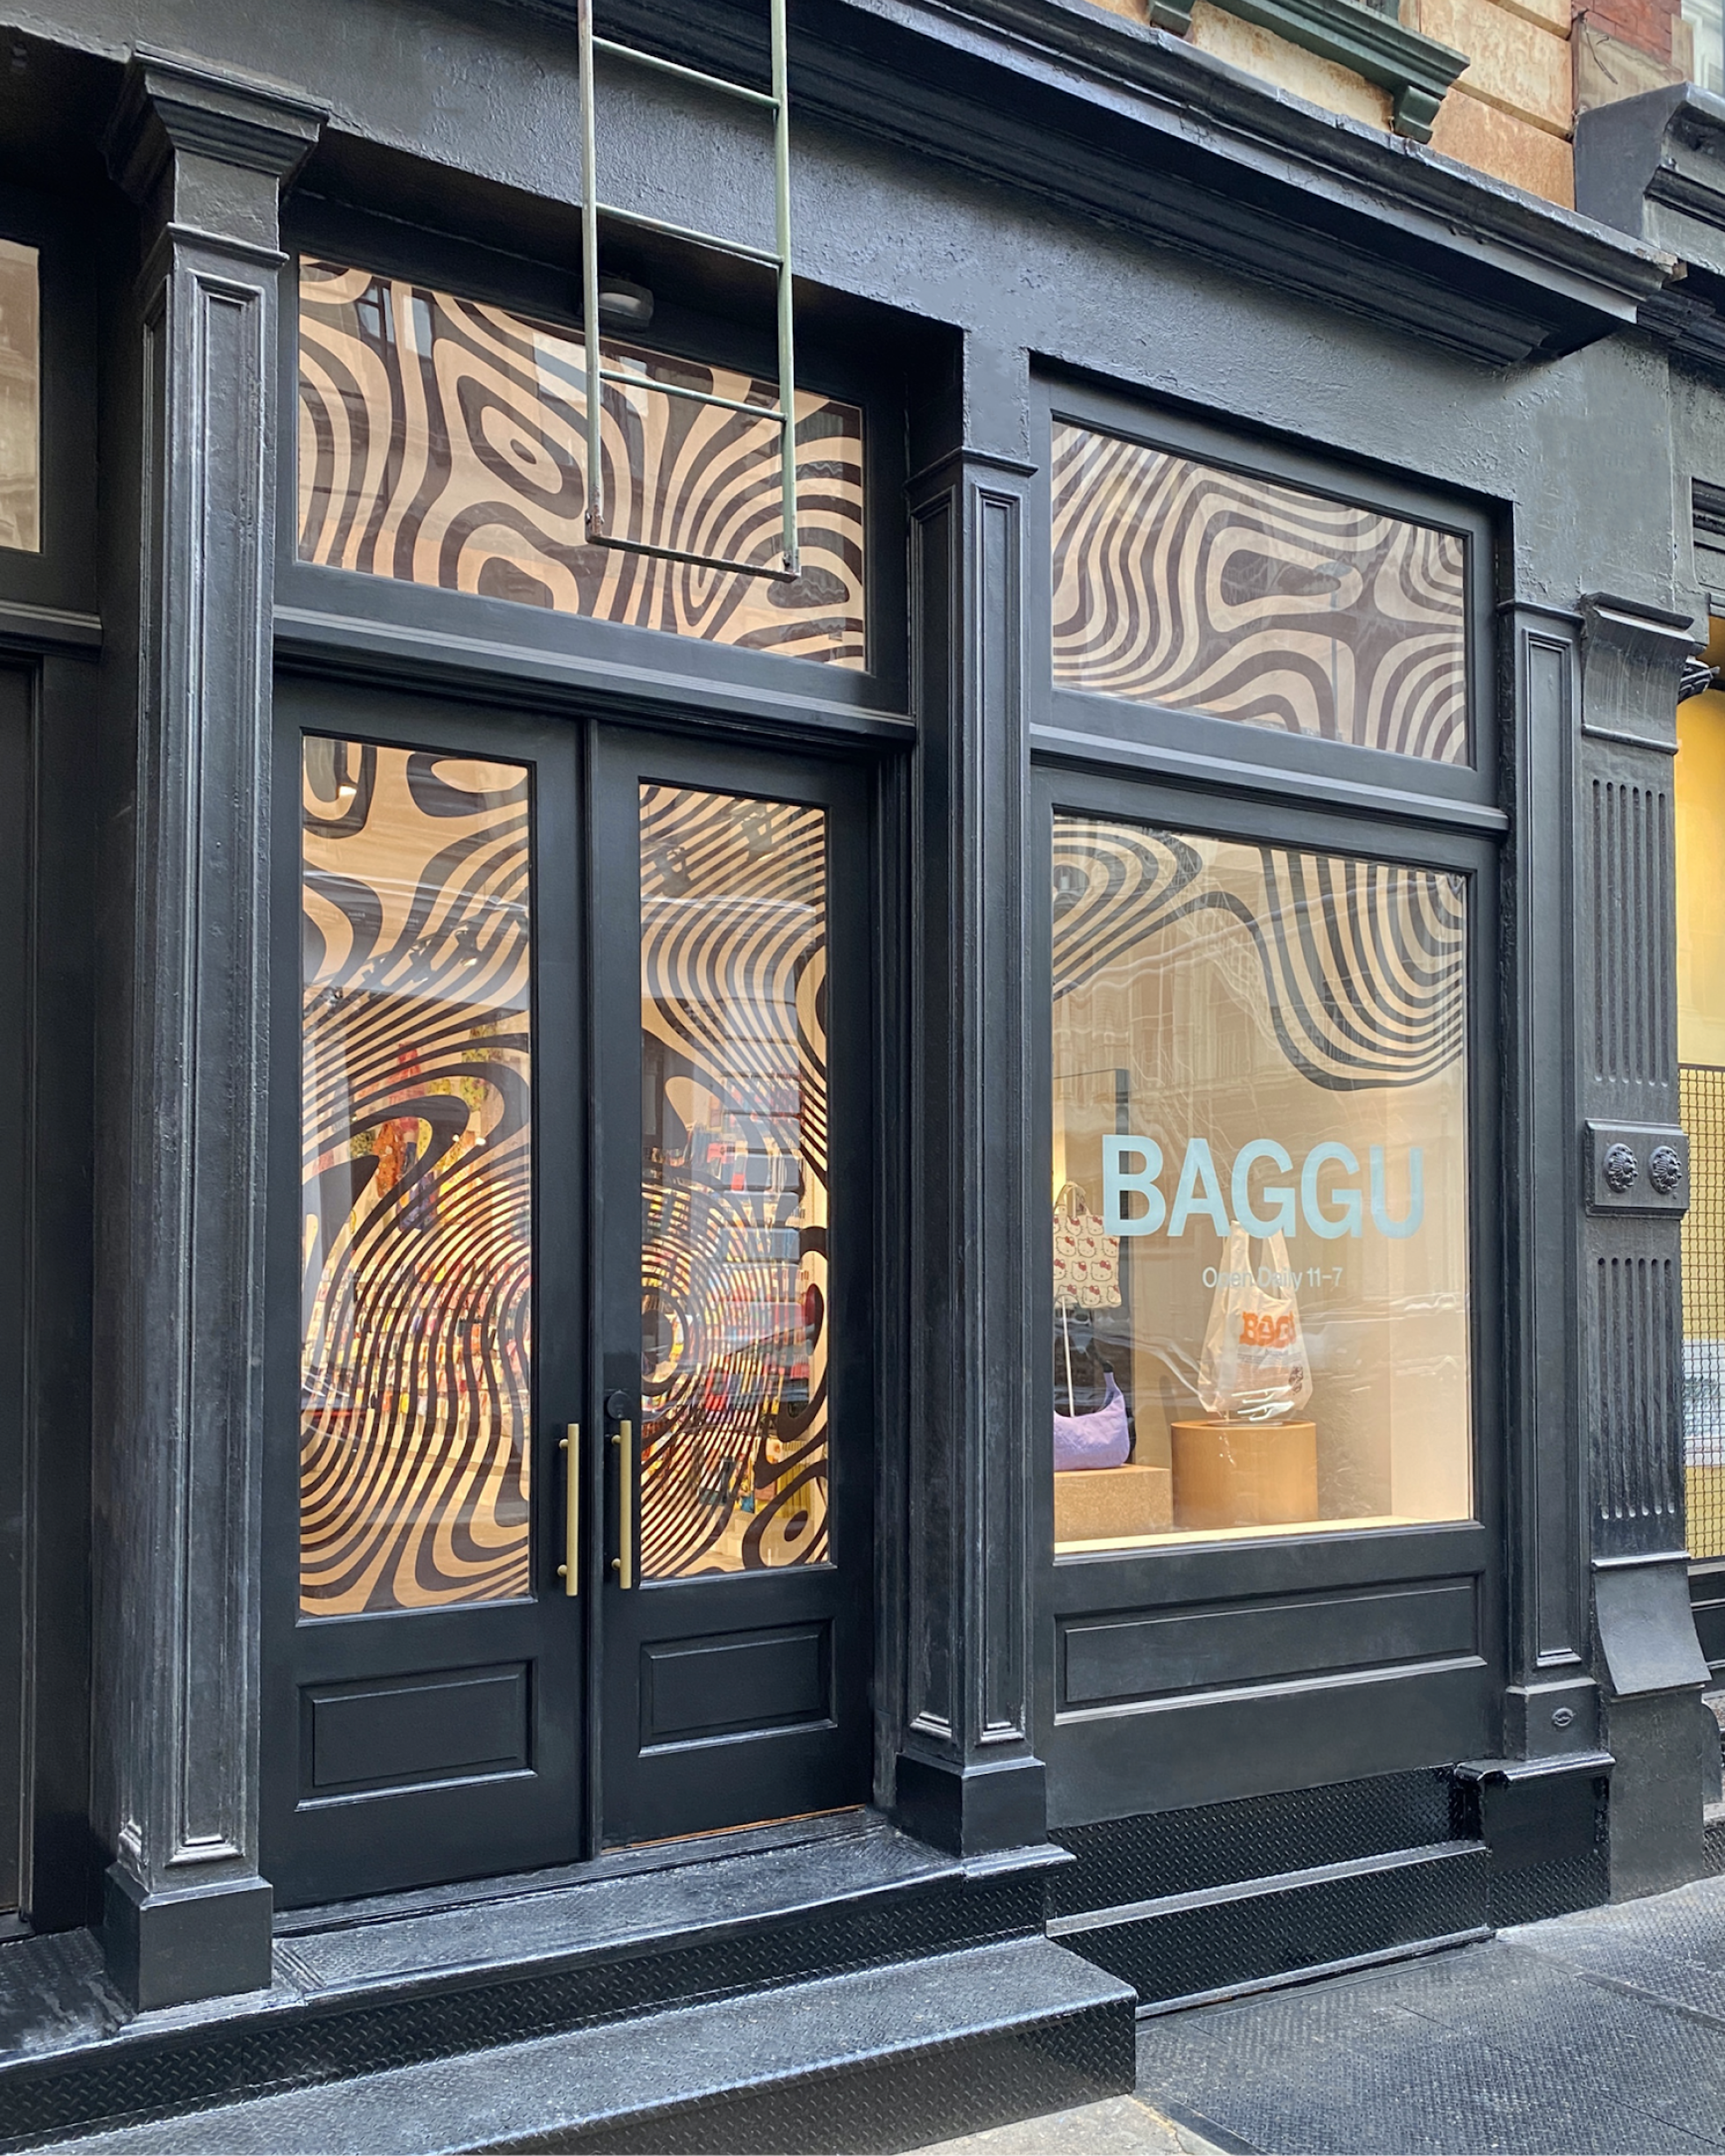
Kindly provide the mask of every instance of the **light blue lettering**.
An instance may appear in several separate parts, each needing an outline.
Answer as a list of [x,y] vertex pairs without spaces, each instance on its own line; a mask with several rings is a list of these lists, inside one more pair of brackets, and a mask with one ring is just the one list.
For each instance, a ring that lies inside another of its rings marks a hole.
[[1250,1181],[1251,1167],[1259,1160],[1266,1161],[1281,1173],[1291,1170],[1291,1158],[1285,1148],[1276,1142],[1264,1137],[1248,1143],[1235,1158],[1230,1183],[1235,1219],[1252,1235],[1264,1238],[1278,1232],[1290,1237],[1296,1233],[1296,1193],[1291,1186],[1266,1186],[1262,1193],[1263,1202],[1276,1208],[1272,1215],[1260,1217],[1251,1206]]
[[1168,1228],[1170,1237],[1183,1235],[1188,1220],[1195,1214],[1207,1215],[1221,1237],[1228,1235],[1230,1224],[1209,1142],[1195,1137],[1189,1141]]
[[1386,1237],[1400,1240],[1413,1235],[1422,1224],[1424,1203],[1422,1148],[1411,1146],[1408,1151],[1409,1202],[1407,1213],[1399,1222],[1389,1218],[1386,1201],[1385,1150],[1381,1145],[1370,1147],[1370,1209],[1374,1227]]
[[1358,1159],[1345,1145],[1329,1141],[1313,1148],[1305,1158],[1301,1179],[1301,1197],[1305,1221],[1317,1236],[1325,1240],[1361,1236],[1363,1209],[1359,1192],[1335,1186],[1324,1194],[1327,1203],[1342,1209],[1337,1216],[1327,1215],[1321,1209],[1317,1183],[1319,1170],[1327,1163],[1333,1161],[1348,1174],[1358,1172]]
[[[1148,1235],[1160,1229],[1166,1217],[1166,1203],[1156,1183],[1163,1166],[1162,1150],[1155,1140],[1147,1137],[1106,1133],[1101,1139],[1103,1175],[1103,1228],[1108,1235],[1127,1237]],[[1132,1192],[1144,1196],[1147,1209],[1129,1218],[1122,1210],[1122,1198]],[[1122,1166],[1122,1158],[1129,1154],[1144,1163],[1142,1168],[1129,1171]]]

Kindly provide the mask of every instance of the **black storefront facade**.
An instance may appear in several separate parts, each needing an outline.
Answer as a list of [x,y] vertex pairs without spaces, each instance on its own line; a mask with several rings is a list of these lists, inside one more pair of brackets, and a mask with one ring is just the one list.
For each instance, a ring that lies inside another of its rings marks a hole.
[[1579,218],[1258,85],[1167,35],[1057,0],[799,5],[788,31],[798,562],[786,563],[772,115],[603,42],[768,89],[768,9],[602,8],[595,71],[603,483],[591,487],[576,9],[572,4],[13,9],[0,236],[35,256],[42,354],[39,543],[0,549],[10,1248],[2,1260],[17,1769],[0,2136],[22,2147],[146,2114],[184,2146],[896,2147],[1130,2086],[1135,2014],[1697,1876],[1717,1774],[1685,1549],[1671,773],[1680,677],[1707,634],[1688,485],[1724,474],[1706,244],[1710,103],[1662,93],[1615,110],[1697,164],[1677,231],[1582,129]]

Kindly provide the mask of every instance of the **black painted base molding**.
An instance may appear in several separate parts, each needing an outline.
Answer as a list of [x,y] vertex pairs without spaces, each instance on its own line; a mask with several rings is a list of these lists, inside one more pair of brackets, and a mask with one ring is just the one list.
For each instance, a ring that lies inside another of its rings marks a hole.
[[105,1874],[102,1935],[110,1976],[124,1998],[139,2011],[265,1989],[271,1983],[273,1893],[268,1883],[257,1878],[168,1892],[149,1892],[119,1863]]
[[1609,1753],[1595,1752],[1521,1761],[1466,1763],[1455,1770],[1455,1814],[1458,1830],[1477,1836],[1489,1847],[1488,1905],[1493,1927],[1532,1922],[1601,1903],[1610,1892],[1608,1823],[1613,1760]]
[[928,1844],[957,1856],[971,1856],[1042,1843],[1046,1838],[1045,1769],[1040,1760],[1021,1758],[996,1763],[964,1766],[901,1753],[896,1763],[895,1821],[904,1831]]
[[1554,1758],[1443,1767],[1050,1830],[1078,1861],[1050,1878],[1050,1935],[1135,1986],[1142,2011],[1189,2004],[1485,1937],[1491,1929],[1599,1904],[1607,1899],[1610,1756],[1595,1751]]

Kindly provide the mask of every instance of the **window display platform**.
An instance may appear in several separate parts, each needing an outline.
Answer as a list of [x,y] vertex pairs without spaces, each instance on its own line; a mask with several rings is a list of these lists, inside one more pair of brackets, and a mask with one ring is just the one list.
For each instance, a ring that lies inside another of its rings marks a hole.
[[1168,1467],[1129,1463],[1117,1467],[1064,1470],[1055,1474],[1055,1534],[1057,1547],[1091,1538],[1153,1535],[1170,1528],[1173,1520],[1173,1477]]
[[1425,1527],[1430,1523],[1411,1516],[1388,1514],[1326,1520],[1304,1519],[1276,1523],[1273,1528],[1264,1524],[1208,1529],[1177,1527],[1162,1532],[1147,1534],[1116,1534],[1067,1541],[1056,1537],[1056,1556],[1076,1556],[1183,1544],[1250,1540],[1272,1532],[1278,1536],[1332,1534]]

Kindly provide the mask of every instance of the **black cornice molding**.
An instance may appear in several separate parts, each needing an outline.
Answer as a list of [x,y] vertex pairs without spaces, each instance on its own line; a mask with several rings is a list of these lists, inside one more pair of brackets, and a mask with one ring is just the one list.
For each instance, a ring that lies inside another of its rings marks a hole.
[[1725,375],[1725,100],[1685,83],[1661,89],[1584,114],[1576,125],[1575,162],[1578,204],[1599,219],[1676,256],[1684,266],[1680,280],[1642,303],[1640,324],[1687,361],[1716,376]]
[[[1663,287],[1672,265],[1662,254],[1410,142],[1312,106],[1172,37],[1075,0],[798,0],[792,19],[792,101],[801,116],[867,134],[1301,297],[1345,311],[1491,366],[1557,357],[1635,324],[1640,305]],[[605,28],[658,53],[736,70],[764,47],[757,14],[718,0],[604,0]],[[576,0],[502,0],[503,4],[573,24]]]

